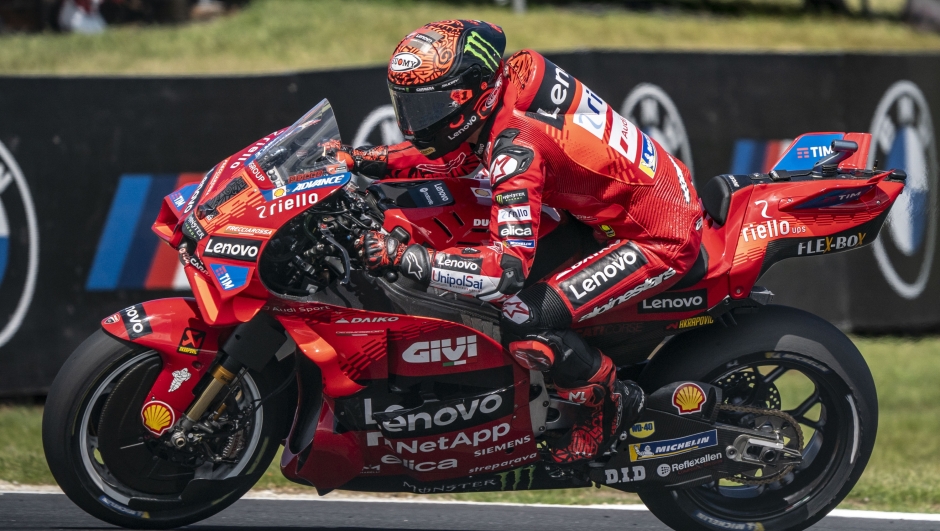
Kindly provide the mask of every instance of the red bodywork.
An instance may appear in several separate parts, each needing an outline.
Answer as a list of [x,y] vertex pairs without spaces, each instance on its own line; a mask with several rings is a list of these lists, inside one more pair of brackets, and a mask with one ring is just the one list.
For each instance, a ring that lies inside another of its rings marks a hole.
[[[160,352],[164,362],[163,372],[151,390],[150,400],[167,404],[177,420],[194,399],[192,390],[211,365],[220,344],[234,327],[264,310],[277,318],[294,340],[302,354],[318,365],[323,378],[323,405],[312,442],[302,448],[285,448],[281,467],[288,478],[328,490],[365,475],[408,475],[425,482],[517,468],[538,460],[529,411],[529,375],[496,341],[472,328],[440,319],[354,310],[329,304],[289,301],[272,295],[260,280],[255,262],[205,257],[206,237],[195,250],[207,269],[201,272],[196,261],[183,261],[196,299],[158,299],[131,308],[142,308],[152,333],[129,335],[124,314],[116,314],[102,321],[106,332]],[[692,310],[641,312],[642,301],[631,301],[578,326],[581,330],[612,323],[658,323],[665,335],[713,322],[705,310],[736,299],[747,299],[762,272],[780,258],[844,251],[872,242],[888,209],[903,189],[903,182],[888,179],[888,171],[849,178],[778,181],[766,179],[734,191],[724,225],[706,215],[703,242],[708,258],[707,272],[701,280],[680,292],[706,298]],[[222,162],[202,180],[190,203],[179,207],[167,197],[153,230],[176,249],[189,216],[209,236],[237,237],[260,243],[260,251],[281,226],[340,187],[333,185],[265,202],[262,192],[274,186],[252,170],[249,155],[276,135],[271,135]],[[406,406],[387,404],[389,381],[412,378],[465,378],[477,374],[494,375],[508,385],[498,399],[451,407],[474,424],[449,431],[448,425],[466,425],[459,417],[424,418],[419,411],[390,424],[400,432],[383,431],[369,414]],[[482,243],[488,234],[486,226],[475,227],[472,220],[489,219],[490,204],[477,179],[443,179],[456,201],[451,206],[386,210],[384,228],[404,227],[413,241],[441,249],[455,245]],[[220,205],[211,219],[191,217],[196,208],[239,177],[248,185]],[[847,171],[864,167],[871,135],[855,134],[861,149],[839,167]],[[559,224],[551,213],[543,213],[541,237],[549,235]],[[244,283],[237,285],[219,274],[248,268]],[[185,368],[191,377],[170,392],[174,372]],[[182,342],[193,343],[193,330],[199,338],[197,352],[181,351]],[[512,441],[511,454],[499,445]],[[296,417],[293,430],[301,429]]]

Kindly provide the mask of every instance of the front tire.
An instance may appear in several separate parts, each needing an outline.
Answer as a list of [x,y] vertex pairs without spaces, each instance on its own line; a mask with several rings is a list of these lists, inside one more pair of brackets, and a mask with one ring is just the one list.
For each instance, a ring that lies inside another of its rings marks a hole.
[[[783,306],[765,306],[753,314],[735,315],[736,325],[724,326],[717,324],[678,336],[664,346],[640,377],[640,384],[649,392],[672,382],[684,380],[703,381],[722,387],[724,403],[784,410],[797,418],[805,435],[802,465],[777,481],[763,485],[741,485],[726,480],[699,487],[676,491],[652,490],[638,493],[651,512],[673,529],[704,531],[723,529],[798,531],[813,525],[837,506],[856,484],[867,464],[875,443],[878,415],[875,385],[865,360],[850,339],[825,320],[803,311]],[[787,398],[788,389],[796,396]]]
[[[103,409],[122,407],[127,418],[138,418],[143,403],[109,404],[110,394],[123,379],[143,375],[142,388],[150,388],[162,363],[158,353],[114,338],[99,329],[77,348],[59,372],[53,383],[45,405],[42,430],[44,451],[52,474],[66,495],[83,510],[104,521],[123,527],[161,529],[183,526],[207,518],[235,502],[255,484],[268,467],[289,427],[291,407],[288,392],[275,395],[254,412],[251,427],[245,429],[243,449],[232,464],[218,464],[196,470],[155,455],[144,454],[144,463],[140,462],[140,453],[110,461],[101,456],[115,441],[104,441],[105,437],[126,437],[128,433],[99,432]],[[263,373],[245,372],[241,385],[246,399],[255,401],[270,394],[290,374],[271,362]],[[210,478],[197,489],[188,489],[185,499],[180,496],[193,478]],[[107,464],[126,463],[129,470],[110,470]],[[128,486],[128,480],[136,475],[143,477]],[[136,430],[136,422],[122,424]],[[118,410],[111,418],[123,414]]]

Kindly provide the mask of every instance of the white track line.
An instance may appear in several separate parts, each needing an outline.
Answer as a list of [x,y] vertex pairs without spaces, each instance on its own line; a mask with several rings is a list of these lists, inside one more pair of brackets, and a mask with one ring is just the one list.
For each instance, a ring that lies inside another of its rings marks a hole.
[[890,512],[854,510],[835,509],[829,513],[829,516],[852,518],[882,519],[887,520],[904,520],[931,521],[940,522],[940,514],[912,513]]
[[[401,503],[436,504],[469,505],[517,507],[543,507],[573,509],[588,509],[638,511],[644,511],[648,510],[643,504],[603,504],[581,505],[529,504],[498,502],[483,502],[412,498],[383,498],[368,496],[329,495],[324,498],[313,494],[282,494],[271,491],[252,491],[245,495],[242,499],[271,500],[285,500],[335,502]],[[836,509],[828,513],[828,516],[844,518],[926,521],[940,521],[940,514],[891,512]]]
[[[541,507],[565,509],[613,510],[632,511],[647,511],[643,504],[609,505],[599,504],[589,505],[525,504],[518,503],[465,501],[413,498],[388,498],[369,496],[330,495],[323,497],[313,494],[286,494],[265,490],[260,491],[251,491],[241,498],[251,500],[272,500],[295,501],[385,503],[499,506],[508,507]],[[911,521],[927,521],[940,522],[940,514],[890,512],[836,509],[829,513],[829,517]],[[25,485],[17,485],[0,481],[0,496],[7,494],[63,494],[57,486]]]
[[61,494],[63,493],[57,485],[24,485],[11,483],[6,481],[0,480],[0,495],[5,494]]

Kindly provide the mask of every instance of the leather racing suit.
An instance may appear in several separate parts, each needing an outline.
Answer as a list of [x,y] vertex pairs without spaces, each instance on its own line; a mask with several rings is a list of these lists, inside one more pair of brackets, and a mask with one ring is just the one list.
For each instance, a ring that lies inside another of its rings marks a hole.
[[[585,385],[614,377],[610,361],[569,330],[573,325],[601,315],[622,303],[639,301],[665,290],[686,274],[699,253],[703,213],[688,168],[579,81],[534,51],[522,50],[506,60],[492,97],[500,98],[474,146],[467,144],[437,160],[427,160],[410,142],[356,151],[353,155],[363,172],[378,177],[440,178],[467,175],[482,163],[488,170],[493,200],[489,223],[491,246],[455,247],[432,252],[430,285],[502,305],[504,327],[510,337],[533,338],[550,345],[555,353],[540,368],[548,370],[561,396],[585,402]],[[607,243],[602,249],[554,275],[521,289],[535,257],[542,205],[563,210],[594,229],[595,237]],[[407,273],[407,254],[400,268]],[[473,262],[473,268],[453,266]]]

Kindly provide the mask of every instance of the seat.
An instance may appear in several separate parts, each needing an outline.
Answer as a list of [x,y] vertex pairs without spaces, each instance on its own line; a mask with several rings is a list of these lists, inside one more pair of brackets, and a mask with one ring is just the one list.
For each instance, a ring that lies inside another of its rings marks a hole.
[[730,180],[728,175],[719,175],[708,181],[699,194],[703,205],[704,209],[715,222],[718,226],[722,226],[726,222],[730,206],[731,198],[735,188]]

